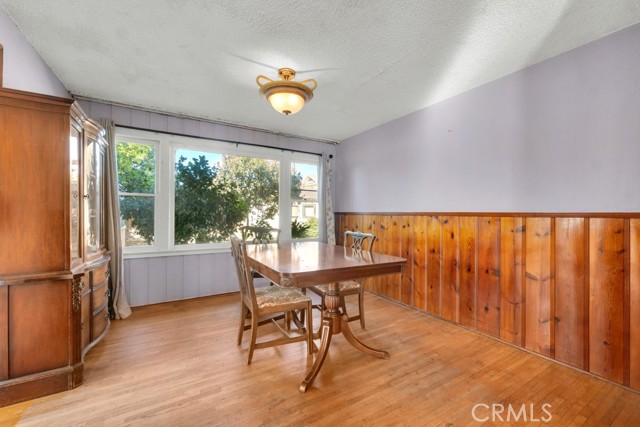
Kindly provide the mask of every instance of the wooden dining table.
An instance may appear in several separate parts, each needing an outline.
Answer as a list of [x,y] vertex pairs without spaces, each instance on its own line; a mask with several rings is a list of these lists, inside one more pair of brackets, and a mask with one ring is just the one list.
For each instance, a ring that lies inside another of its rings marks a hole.
[[405,258],[371,252],[355,250],[350,248],[317,242],[294,242],[292,243],[282,243],[247,245],[247,252],[251,269],[273,282],[283,286],[303,288],[321,284],[328,284],[328,292],[325,299],[326,308],[319,331],[320,344],[317,355],[299,388],[302,393],[307,391],[320,371],[329,350],[332,335],[342,333],[348,342],[357,349],[369,355],[386,360],[390,355],[387,351],[375,349],[361,342],[350,329],[347,315],[341,309],[340,304],[339,285],[340,281],[361,279],[376,276],[402,272],[406,262]]

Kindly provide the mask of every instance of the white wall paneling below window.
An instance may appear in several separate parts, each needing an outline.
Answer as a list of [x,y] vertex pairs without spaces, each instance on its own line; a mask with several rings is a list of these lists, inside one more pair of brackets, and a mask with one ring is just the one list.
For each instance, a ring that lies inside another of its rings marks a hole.
[[132,306],[138,306],[233,292],[237,292],[239,288],[233,259],[230,253],[211,253],[207,254],[162,257],[125,259],[124,264],[124,277],[129,301]]

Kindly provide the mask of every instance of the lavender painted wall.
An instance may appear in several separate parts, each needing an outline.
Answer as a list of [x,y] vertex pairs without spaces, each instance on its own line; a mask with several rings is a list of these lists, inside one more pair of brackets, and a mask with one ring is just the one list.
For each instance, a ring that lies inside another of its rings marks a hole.
[[336,211],[373,212],[466,212],[640,212],[640,28],[639,24],[434,105],[345,140],[338,146],[336,168]]
[[0,5],[0,42],[3,46],[3,87],[68,98],[70,97],[67,90],[27,40]]

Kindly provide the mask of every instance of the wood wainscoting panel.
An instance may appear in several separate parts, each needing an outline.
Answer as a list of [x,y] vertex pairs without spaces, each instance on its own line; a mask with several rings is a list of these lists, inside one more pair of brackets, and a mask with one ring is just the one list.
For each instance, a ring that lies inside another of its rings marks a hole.
[[630,357],[630,386],[634,388],[640,389],[640,219],[630,219],[630,234],[629,238],[630,242],[630,268],[629,275],[630,299],[629,303],[630,331],[629,337]]
[[526,218],[525,247],[526,270],[525,275],[525,347],[531,350],[547,356],[552,356],[552,346],[551,333],[552,329],[551,284],[551,218]]
[[623,383],[624,379],[624,258],[624,219],[616,218],[590,218],[589,237],[590,246],[589,257],[590,311],[589,316],[589,367],[591,372],[618,383]]
[[400,275],[400,301],[405,304],[409,305],[413,305],[413,276],[412,272],[413,258],[413,216],[402,216],[398,218],[400,251],[399,255],[407,260],[403,274]]
[[463,216],[458,218],[458,262],[457,264],[459,272],[459,308],[458,306],[459,317],[458,322],[462,325],[474,328],[476,327],[476,285],[477,229],[478,218],[470,216]]
[[[362,229],[361,231],[365,233],[371,233],[375,235],[377,239],[379,235],[379,215],[363,215],[361,225]],[[372,290],[373,292],[380,293],[380,289],[381,283],[380,277],[373,277],[362,280],[365,286],[365,289]],[[373,251],[378,251],[380,242],[374,242]]]
[[588,301],[588,292],[586,287],[587,261],[585,254],[585,218],[555,218],[555,314],[554,318],[555,332],[555,359],[582,369],[586,368],[585,354],[588,354],[585,337],[588,337],[588,314],[585,309],[585,301]]
[[413,263],[412,267],[413,277],[413,306],[421,310],[426,310],[427,292],[427,218],[423,216],[413,216]]
[[523,286],[524,274],[524,219],[515,217],[503,217],[501,221],[500,264],[500,293],[501,297],[500,308],[500,338],[513,344],[523,346],[524,342],[524,290]]
[[[399,220],[399,216],[387,216],[381,218],[380,225],[380,248],[384,249],[383,253],[384,253],[396,256],[400,256],[401,248]],[[382,294],[398,301],[400,301],[400,274],[388,275],[387,280],[382,281],[381,290]]]
[[477,291],[477,330],[499,338],[500,332],[500,229],[500,217],[481,217],[478,221]]
[[440,316],[441,313],[441,279],[442,237],[442,229],[439,216],[429,216],[427,219],[427,312]]
[[441,218],[442,232],[442,258],[441,299],[441,316],[448,320],[459,321],[458,311],[459,297],[458,271],[457,267],[458,259],[458,218],[446,216]]
[[624,385],[640,390],[640,213],[579,214],[503,213],[413,213],[394,214],[376,213],[338,213],[335,218],[341,233],[346,229],[358,229],[375,234],[380,238],[373,251],[405,257],[407,261],[404,273],[373,278],[366,289],[442,318]]

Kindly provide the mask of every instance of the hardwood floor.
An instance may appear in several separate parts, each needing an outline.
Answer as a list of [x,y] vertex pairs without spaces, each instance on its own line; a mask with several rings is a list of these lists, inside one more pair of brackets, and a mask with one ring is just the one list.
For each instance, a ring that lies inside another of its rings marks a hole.
[[[537,425],[564,426],[640,426],[640,394],[628,390],[373,295],[366,294],[367,330],[361,330],[357,322],[352,323],[355,333],[370,345],[387,350],[392,354],[389,360],[376,359],[357,352],[340,335],[334,338],[327,361],[310,391],[303,395],[297,391],[308,365],[304,343],[256,351],[251,366],[246,365],[248,333],[241,347],[235,345],[239,309],[238,296],[234,294],[137,308],[128,320],[113,322],[111,331],[86,357],[85,384],[74,390],[0,409],[0,425],[37,426],[294,426],[307,425],[440,426]],[[492,420],[493,404],[498,413],[502,404],[504,411]]]

